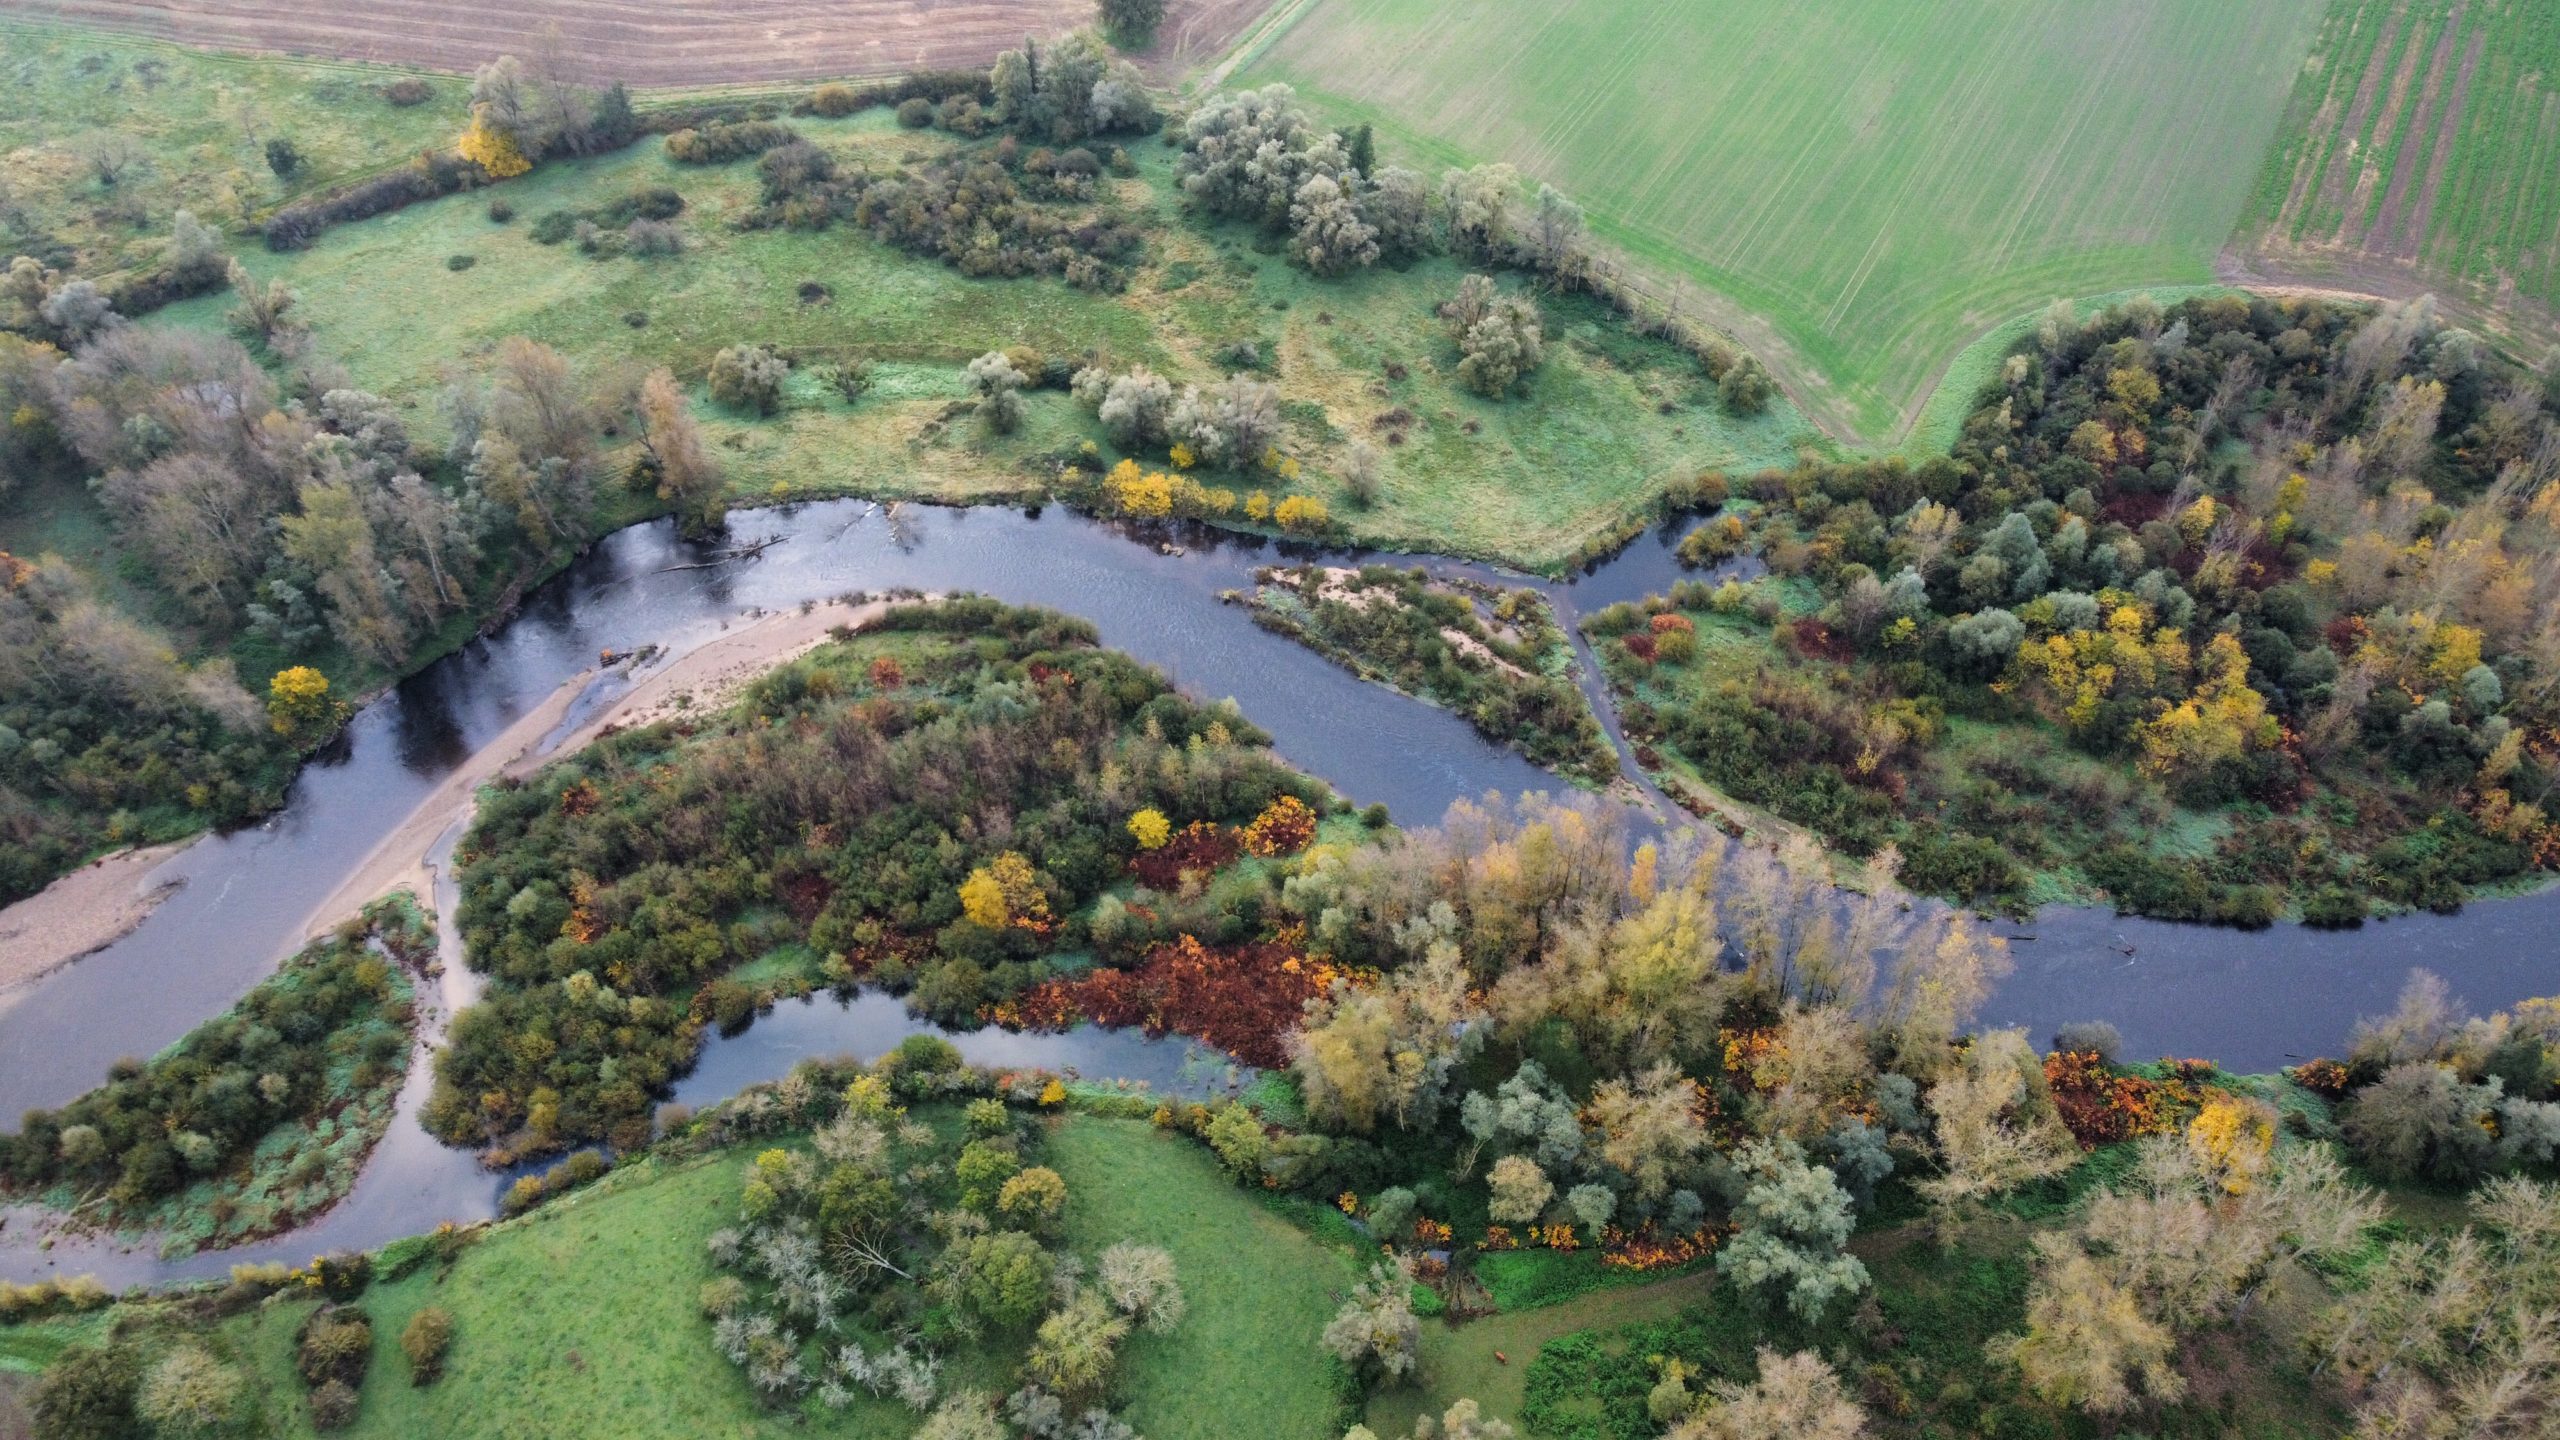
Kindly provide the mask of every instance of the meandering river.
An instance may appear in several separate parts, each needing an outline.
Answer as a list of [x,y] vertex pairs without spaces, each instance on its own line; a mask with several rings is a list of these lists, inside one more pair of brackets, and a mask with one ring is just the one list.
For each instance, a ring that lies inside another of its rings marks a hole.
[[[1103,642],[1153,664],[1197,697],[1233,696],[1285,757],[1358,803],[1384,802],[1401,824],[1431,824],[1457,798],[1555,788],[1559,783],[1447,713],[1368,683],[1258,626],[1218,593],[1250,586],[1256,566],[1316,552],[1208,533],[1184,534],[1178,549],[1063,510],[947,509],[835,501],[740,513],[716,548],[685,543],[665,521],[619,531],[530,598],[518,617],[361,709],[342,742],[304,771],[284,807],[264,824],[196,843],[160,872],[187,883],[130,936],[20,993],[0,1016],[0,1116],[62,1103],[93,1086],[117,1056],[151,1054],[226,1007],[331,917],[314,911],[469,756],[611,650],[690,649],[754,614],[864,590],[973,591],[1077,614],[1096,623]],[[2017,967],[1982,1019],[2035,1030],[2086,1017],[2114,1020],[2134,1054],[2203,1055],[2250,1070],[2333,1049],[2356,1017],[2386,1008],[2411,966],[2426,965],[2478,1008],[2560,989],[2560,891],[2337,932],[2216,930],[2057,908],[2010,928]],[[112,1284],[220,1273],[237,1259],[306,1258],[494,1213],[503,1181],[429,1139],[415,1121],[428,1063],[418,1055],[393,1126],[349,1198],[312,1226],[262,1245],[163,1264],[144,1246],[68,1238],[39,1249],[27,1211],[0,1216],[0,1278],[91,1272]],[[803,1055],[874,1054],[922,1027],[887,996],[786,1003],[740,1036],[712,1041],[676,1098],[702,1104],[779,1075]],[[1229,1082],[1227,1066],[1185,1044],[1087,1029],[1066,1035],[955,1034],[970,1058],[1199,1090]],[[1660,591],[1680,575],[1668,531],[1648,536],[1582,579],[1545,585],[1566,625],[1599,606]],[[467,1001],[469,981],[448,933],[447,986],[433,1013]],[[1379,557],[1486,577],[1484,567],[1426,558]],[[751,559],[712,564],[721,552],[776,541]],[[439,865],[439,912],[452,915],[451,879]]]

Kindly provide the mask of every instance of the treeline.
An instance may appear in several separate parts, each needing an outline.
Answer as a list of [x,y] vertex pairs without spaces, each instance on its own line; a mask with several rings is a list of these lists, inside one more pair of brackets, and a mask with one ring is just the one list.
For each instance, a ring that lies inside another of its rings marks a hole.
[[[332,1181],[331,1196],[343,1192],[372,1137],[358,1135],[359,1153],[327,1155],[316,1133],[277,1155],[269,1140],[281,1130],[345,1113],[352,1134],[366,1109],[383,1122],[408,1058],[412,998],[401,967],[422,965],[433,954],[433,933],[410,909],[386,902],[291,959],[223,1015],[198,1027],[150,1062],[118,1061],[104,1085],[55,1110],[29,1110],[13,1135],[0,1136],[0,1179],[21,1196],[102,1197],[112,1222],[133,1224],[190,1186],[216,1181],[232,1192],[290,1191],[305,1181]],[[259,1215],[211,1216],[217,1232],[264,1233],[317,1206],[287,1206]],[[284,1171],[307,1161],[312,1173],[286,1181]]]
[[[443,451],[416,446],[392,403],[350,386],[303,342],[287,287],[235,272],[237,327],[276,367],[231,338],[125,324],[108,311],[67,355],[49,345],[0,336],[0,408],[8,412],[9,473],[89,483],[119,544],[167,599],[184,640],[97,601],[81,578],[61,566],[8,560],[0,582],[0,895],[27,892],[103,844],[182,833],[251,816],[275,804],[295,751],[333,733],[338,713],[315,666],[374,674],[400,671],[498,592],[590,535],[606,438],[636,430],[653,456],[691,423],[627,375],[593,383],[547,346],[510,339],[481,375],[454,384],[442,399],[453,440]],[[264,712],[238,682],[227,653],[279,677]],[[705,506],[668,487],[664,465],[645,474],[690,513]],[[714,475],[696,447],[681,476]],[[216,657],[191,665],[174,658],[191,651]]]
[[[1286,794],[1323,806],[1325,794],[1269,757],[1263,736],[1230,711],[1192,705],[1125,656],[1096,648],[1084,623],[979,600],[894,609],[877,635],[825,648],[754,683],[729,713],[688,738],[668,726],[621,734],[485,800],[464,849],[462,927],[472,964],[493,978],[488,998],[458,1018],[425,1119],[440,1137],[522,1153],[598,1137],[623,1146],[647,1139],[654,1099],[689,1066],[706,1023],[744,1024],[755,995],[724,977],[735,967],[804,945],[825,977],[904,990],[919,1012],[965,1023],[993,1002],[1057,973],[1055,958],[1096,942],[1130,943],[1125,913],[1095,937],[1084,914],[1142,849],[1131,819],[1243,823]],[[1258,890],[1239,900],[1184,890],[1178,912],[1195,912],[1261,905]]]
[[[1737,485],[1757,506],[1692,538],[1710,556],[1755,546],[1777,570],[1820,579],[1827,604],[1782,636],[1818,665],[1785,679],[1832,751],[1870,757],[1864,768],[1836,767],[1844,820],[1828,832],[1872,848],[1894,833],[1879,817],[1915,814],[1934,714],[2049,722],[2074,748],[2135,769],[2193,808],[2263,807],[2277,816],[2203,864],[2158,861],[2130,846],[2074,854],[1980,805],[1957,805],[1946,821],[2034,867],[2081,863],[2128,907],[2185,918],[2268,919],[2289,896],[2309,897],[2319,918],[2354,919],[2365,898],[2448,908],[2474,887],[2520,874],[2560,854],[2545,807],[2553,775],[2541,734],[2559,676],[2560,384],[2502,363],[2420,305],[2371,311],[2317,301],[2219,296],[2161,308],[2141,299],[2082,322],[2060,311],[2004,367],[1945,458],[1806,465]],[[2345,830],[2371,849],[2304,843],[2325,796],[2346,796],[2362,813]],[[1664,714],[1661,732],[1694,757],[1726,742],[1678,734],[1692,717]],[[1912,718],[1883,736],[1873,715],[1898,706]],[[1751,754],[1782,755],[1794,742],[1774,735]]]

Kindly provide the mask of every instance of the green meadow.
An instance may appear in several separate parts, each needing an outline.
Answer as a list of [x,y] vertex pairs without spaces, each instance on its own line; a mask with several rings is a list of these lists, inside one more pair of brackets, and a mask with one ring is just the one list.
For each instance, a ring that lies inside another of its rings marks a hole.
[[[1054,457],[1102,434],[1062,392],[1035,393],[1023,431],[1000,439],[951,410],[967,393],[966,360],[1008,345],[1120,367],[1143,363],[1180,381],[1211,381],[1229,369],[1219,352],[1250,342],[1282,397],[1292,453],[1312,472],[1292,488],[1318,495],[1360,541],[1553,565],[1590,535],[1640,520],[1664,485],[1704,470],[1779,466],[1820,436],[1786,403],[1748,420],[1727,415],[1694,361],[1666,344],[1639,338],[1588,296],[1544,299],[1550,358],[1526,400],[1486,401],[1455,383],[1456,353],[1435,313],[1465,272],[1445,258],[1328,281],[1308,276],[1246,228],[1205,229],[1179,213],[1170,149],[1152,139],[1131,144],[1135,175],[1111,182],[1107,203],[1149,221],[1151,251],[1126,294],[1093,294],[1048,278],[978,279],[890,248],[856,228],[741,230],[735,224],[759,199],[754,165],[677,166],[654,141],[328,231],[308,252],[241,251],[252,271],[289,282],[317,346],[362,385],[403,403],[423,438],[443,434],[434,398],[513,334],[555,345],[591,374],[663,364],[695,383],[722,346],[757,341],[788,351],[803,367],[780,414],[754,421],[696,399],[739,499],[857,492],[956,500],[1036,492],[1054,472]],[[596,259],[531,239],[531,223],[550,210],[583,211],[652,185],[683,193],[685,252],[669,257]],[[927,161],[953,143],[940,133],[903,131],[878,114],[791,123],[846,162],[886,170]],[[1371,437],[1385,456],[1384,500],[1364,512],[1330,478],[1351,438]],[[813,383],[811,367],[850,355],[875,364],[875,389],[850,406]],[[220,328],[231,299],[217,294],[167,308],[154,322]],[[512,222],[490,219],[494,199],[514,207]]]
[[1599,236],[1648,274],[1688,282],[1687,311],[1706,314],[1770,361],[1802,405],[1835,433],[1880,442],[1903,435],[1950,360],[1983,332],[2056,299],[2142,285],[2202,283],[2248,201],[2257,167],[2325,7],[2320,0],[2166,0],[2151,5],[2022,7],[1993,0],[1829,0],[1822,5],[1706,0],[1677,5],[1557,6],[1533,0],[1318,0],[1231,83],[1288,82],[1338,121],[1372,121],[1406,153],[1449,163],[1504,159],[1583,202]]
[[[398,1280],[374,1284],[359,1302],[372,1319],[375,1348],[350,1438],[436,1436],[451,1440],[609,1432],[620,1440],[774,1437],[802,1434],[904,1440],[918,1417],[895,1402],[862,1396],[840,1413],[811,1402],[768,1407],[716,1348],[695,1297],[714,1272],[703,1245],[711,1231],[734,1222],[748,1146],[684,1164],[651,1158],[491,1232],[446,1268],[431,1261]],[[1315,1338],[1354,1276],[1347,1253],[1312,1239],[1233,1184],[1203,1146],[1140,1122],[1074,1117],[1056,1122],[1049,1155],[1068,1183],[1067,1245],[1087,1257],[1120,1238],[1164,1246],[1174,1254],[1190,1311],[1177,1331],[1130,1340],[1118,1382],[1129,1419],[1152,1440],[1226,1440],[1240,1414],[1254,1415],[1254,1434],[1329,1434],[1341,1400]],[[212,1326],[202,1338],[251,1370],[269,1434],[293,1438],[313,1435],[294,1366],[295,1330],[316,1301],[284,1296]],[[454,1341],[441,1379],[414,1387],[398,1339],[413,1314],[431,1303],[452,1313]],[[0,1370],[16,1352],[39,1365],[60,1342],[96,1331],[95,1319],[85,1317],[0,1333]],[[946,1383],[1004,1389],[1020,1360],[1019,1343],[972,1349]]]
[[[188,207],[207,223],[231,227],[284,200],[405,162],[422,149],[450,144],[468,90],[467,80],[357,64],[207,54],[164,43],[0,18],[0,260],[22,253],[92,276],[157,260],[175,210]],[[112,185],[102,183],[90,152],[121,137],[132,158]],[[287,140],[303,161],[288,178],[273,173],[264,154],[268,139]],[[428,87],[429,99],[407,106],[394,105],[383,93],[390,83],[410,78]]]

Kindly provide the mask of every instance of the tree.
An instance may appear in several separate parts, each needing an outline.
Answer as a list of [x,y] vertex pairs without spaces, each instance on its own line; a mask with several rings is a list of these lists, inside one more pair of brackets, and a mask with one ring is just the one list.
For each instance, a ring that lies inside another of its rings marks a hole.
[[290,180],[302,168],[303,158],[297,147],[290,139],[280,136],[268,138],[263,147],[265,161],[273,174],[280,179]]
[[1084,1290],[1041,1322],[1025,1360],[1025,1369],[1034,1382],[1053,1392],[1071,1406],[1098,1400],[1109,1381],[1121,1342],[1128,1334],[1131,1324],[1098,1295]]
[[1497,1224],[1528,1225],[1537,1223],[1554,1194],[1554,1187],[1544,1171],[1535,1161],[1524,1155],[1506,1155],[1497,1160],[1487,1174],[1491,1193],[1490,1216]]
[[724,348],[717,353],[708,371],[709,391],[716,402],[760,416],[770,415],[780,404],[782,387],[790,369],[788,362],[767,346],[744,344]]
[[1459,379],[1473,391],[1498,399],[1515,391],[1543,364],[1543,329],[1535,303],[1521,296],[1506,296],[1494,301],[1486,316],[1467,329],[1459,342],[1462,357],[1458,369]]
[[1031,1323],[1047,1298],[1054,1264],[1033,1237],[1017,1230],[970,1235],[949,1245],[935,1262],[929,1285],[936,1298],[968,1316],[1000,1330],[1017,1330]]
[[2466,1183],[2485,1171],[2495,1159],[2495,1148],[2489,1130],[2481,1123],[2496,1106],[2497,1084],[2468,1084],[2452,1071],[2429,1062],[2412,1062],[2393,1066],[2379,1080],[2356,1093],[2341,1124],[2348,1142],[2360,1160],[2385,1180],[2408,1180],[2422,1177],[2449,1183]]
[[103,190],[114,191],[131,171],[144,163],[145,155],[140,146],[127,134],[119,130],[106,129],[88,133],[75,142],[72,149],[85,162]]
[[1025,1168],[1004,1181],[997,1195],[996,1209],[1005,1219],[1036,1234],[1049,1232],[1061,1217],[1067,1198],[1066,1184],[1056,1171],[1043,1165]]
[[71,280],[50,291],[39,305],[40,318],[57,333],[66,347],[79,347],[122,322],[109,297],[91,280]]
[[1336,276],[1374,264],[1381,254],[1374,227],[1366,221],[1349,191],[1333,175],[1320,174],[1309,177],[1296,192],[1291,209],[1292,255],[1319,276]]
[[1339,177],[1349,169],[1349,158],[1336,134],[1318,130],[1300,107],[1290,86],[1275,84],[1256,90],[1215,96],[1194,111],[1184,126],[1183,153],[1178,166],[1186,196],[1216,216],[1248,219],[1274,230],[1287,223],[1293,202],[1306,180],[1319,173]]
[[129,1440],[136,1432],[135,1400],[142,1369],[131,1347],[112,1343],[104,1345],[75,1344],[62,1351],[38,1378],[29,1393],[29,1406],[39,1434],[50,1440]]
[[1002,351],[990,351],[972,360],[967,367],[967,373],[978,395],[977,410],[992,431],[1008,435],[1018,428],[1024,416],[1024,406],[1020,393],[1028,383],[1027,378]]
[[1452,169],[1444,173],[1441,189],[1441,204],[1453,249],[1466,258],[1481,263],[1499,263],[1509,257],[1511,234],[1510,202],[1521,185],[1517,169],[1507,164],[1486,164],[1467,169]]
[[1171,823],[1160,811],[1151,807],[1132,813],[1126,825],[1128,832],[1141,851],[1157,850],[1167,843],[1171,834]]
[[413,1385],[431,1384],[440,1375],[445,1356],[451,1344],[453,1325],[451,1313],[439,1306],[429,1305],[418,1310],[404,1328],[400,1340],[403,1352],[410,1364]]
[[1755,357],[1745,354],[1736,357],[1727,368],[1718,385],[1721,402],[1730,413],[1741,416],[1755,416],[1764,412],[1777,391],[1774,382],[1765,368]]
[[984,1391],[962,1390],[950,1394],[935,1408],[915,1435],[914,1440],[1008,1440],[1008,1432],[996,1413],[994,1402]]
[[1987,1348],[1993,1360],[2017,1366],[2028,1388],[2049,1403],[2072,1406],[2100,1414],[2115,1414],[2133,1406],[2138,1393],[2165,1404],[2184,1394],[2185,1382],[2171,1363],[2176,1339],[2166,1327],[2144,1316],[2134,1300],[2068,1239],[2043,1235],[2037,1243],[2045,1255],[2031,1286],[2024,1331],[1995,1338]]
[[1629,1178],[1636,1203],[1649,1206],[1669,1192],[1676,1175],[1710,1147],[1705,1122],[1711,1103],[1703,1088],[1666,1062],[1655,1065],[1632,1080],[1615,1076],[1600,1083],[1586,1108],[1587,1120],[1601,1132],[1600,1157]]
[[1151,1333],[1168,1333],[1180,1323],[1188,1307],[1179,1283],[1173,1257],[1162,1248],[1124,1241],[1105,1249],[1095,1262],[1094,1287],[1122,1314]]
[[1123,376],[1103,378],[1098,370],[1083,372],[1097,378],[1079,390],[1079,394],[1091,393],[1098,417],[1116,445],[1126,448],[1167,444],[1170,420],[1176,404],[1171,382],[1139,365]]
[[699,429],[671,372],[662,366],[650,373],[643,383],[638,402],[644,452],[655,473],[658,498],[675,506],[681,531],[690,537],[716,533],[724,523],[726,511],[725,478],[702,446]]
[[1097,0],[1097,14],[1102,28],[1114,44],[1124,49],[1142,49],[1151,42],[1164,16],[1165,0]]
[[165,264],[171,282],[189,291],[209,288],[223,280],[229,263],[219,235],[213,228],[199,221],[192,211],[183,208],[175,212]]
[[2019,1029],[1977,1035],[1958,1068],[1927,1091],[1927,1104],[1935,1119],[1941,1173],[1919,1181],[1917,1188],[1946,1214],[2069,1167],[2078,1157],[2077,1145],[2054,1112],[2045,1088],[2041,1066]]
[[153,1427],[153,1435],[170,1437],[203,1437],[221,1433],[233,1420],[244,1385],[244,1376],[195,1345],[184,1345],[169,1352],[147,1372],[133,1402],[136,1413]]
[[1261,464],[1281,431],[1278,388],[1247,374],[1235,374],[1209,387],[1189,386],[1173,412],[1168,428],[1175,439],[1188,443],[1204,463],[1243,469]]
[[1674,1426],[1666,1440],[1856,1440],[1867,1433],[1867,1415],[1848,1395],[1837,1374],[1813,1351],[1782,1354],[1766,1346],[1757,1349],[1757,1376],[1749,1385],[1724,1380],[1711,1385],[1692,1418]]
[[1411,1307],[1410,1279],[1401,1267],[1377,1263],[1323,1330],[1321,1347],[1344,1363],[1364,1385],[1400,1380],[1412,1373],[1418,1360],[1419,1323]]
[[287,316],[294,303],[293,289],[281,280],[270,280],[262,284],[249,271],[249,267],[233,259],[228,268],[232,292],[241,298],[229,316],[232,326],[271,348],[293,323]]
[[1717,1273],[1752,1292],[1782,1295],[1790,1311],[1815,1324],[1833,1300],[1866,1289],[1870,1279],[1863,1263],[1843,1249],[1855,1224],[1853,1202],[1828,1170],[1808,1163],[1794,1140],[1754,1140],[1735,1157],[1735,1165],[1750,1183],[1734,1213],[1741,1232],[1716,1252]]
[[1430,191],[1425,177],[1409,168],[1390,166],[1370,174],[1370,183],[1356,192],[1363,219],[1371,226],[1382,258],[1389,261],[1411,260],[1430,253],[1437,246],[1430,210]]
[[334,722],[337,706],[330,698],[328,678],[319,671],[306,666],[292,666],[271,677],[267,708],[275,731],[299,742],[322,732]]
[[1568,273],[1580,259],[1586,223],[1581,207],[1551,186],[1540,183],[1529,224],[1528,247],[1534,265],[1552,274]]

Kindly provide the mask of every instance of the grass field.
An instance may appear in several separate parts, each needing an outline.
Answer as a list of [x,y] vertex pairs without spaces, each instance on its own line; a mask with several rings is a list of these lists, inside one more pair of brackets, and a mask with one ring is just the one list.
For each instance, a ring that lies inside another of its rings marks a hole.
[[[439,436],[434,395],[509,335],[555,344],[593,374],[616,364],[664,364],[697,381],[719,347],[748,340],[778,345],[809,363],[856,353],[878,364],[876,388],[850,408],[801,374],[782,413],[758,422],[702,407],[738,497],[867,492],[961,499],[1035,490],[1053,472],[1036,460],[1101,433],[1063,393],[1035,393],[1023,432],[997,441],[972,421],[936,422],[966,391],[966,359],[1002,345],[1153,367],[1182,381],[1217,378],[1219,348],[1254,341],[1289,410],[1289,449],[1317,473],[1306,483],[1361,540],[1551,565],[1592,533],[1639,517],[1663,483],[1712,467],[1745,470],[1783,463],[1817,437],[1789,405],[1744,422],[1725,415],[1693,362],[1664,344],[1637,338],[1585,296],[1546,302],[1550,357],[1526,401],[1486,402],[1454,383],[1455,352],[1433,312],[1463,273],[1448,259],[1323,282],[1258,249],[1247,230],[1205,232],[1175,213],[1170,150],[1150,140],[1131,146],[1139,173],[1114,183],[1114,204],[1151,218],[1151,255],[1126,295],[1096,295],[1047,279],[983,280],[895,251],[855,229],[734,231],[728,223],[757,203],[754,166],[677,167],[654,142],[593,160],[554,164],[485,194],[463,194],[330,231],[306,253],[242,252],[251,269],[293,284],[318,346],[366,386],[405,404],[421,437]],[[530,239],[530,222],[551,209],[584,209],[652,184],[673,186],[687,197],[681,256],[598,260]],[[948,137],[900,130],[879,114],[794,124],[850,161],[887,169],[935,154]],[[1325,479],[1351,437],[1397,408],[1409,412],[1404,445],[1386,447],[1385,502],[1364,513]],[[220,328],[231,298],[218,294],[167,308],[155,322]],[[493,196],[516,207],[511,225],[487,218]],[[832,296],[804,304],[799,287],[814,280]]]
[[2323,8],[2322,0],[2171,0],[2125,6],[1958,0],[1919,7],[1896,0],[1698,0],[1675,6],[1556,6],[1535,0],[1318,0],[1234,82],[1288,81],[1338,120],[1372,120],[1407,149],[1437,160],[1506,159],[1584,202],[1600,235],[1651,274],[1695,283],[1708,314],[1765,354],[1812,413],[1835,432],[1880,442],[1901,434],[1948,360],[1986,329],[2053,299],[2147,284],[2202,283],[2236,222]]
[[[385,101],[380,87],[410,72],[368,66],[214,56],[156,42],[0,18],[0,260],[22,253],[92,276],[157,259],[175,209],[190,208],[206,223],[229,226],[260,207],[406,160],[423,147],[449,142],[468,87],[461,80],[433,77],[434,99],[406,108]],[[82,151],[111,131],[129,138],[141,158],[111,187],[103,186]],[[288,139],[305,161],[288,182],[273,175],[263,153],[268,138]]]
[[2336,0],[2286,111],[2283,131],[2260,176],[2246,231],[2262,264],[2282,274],[2393,288],[2439,284],[2491,312],[2521,309],[2528,328],[2551,333],[2552,306],[2560,305],[2560,10],[2542,0]]
[[[902,1406],[863,1397],[845,1411],[765,1408],[713,1345],[695,1295],[711,1274],[702,1239],[734,1218],[743,1150],[673,1169],[650,1160],[489,1236],[440,1277],[434,1264],[368,1291],[361,1303],[374,1320],[375,1352],[352,1437],[535,1440],[606,1433],[624,1440],[772,1437],[807,1434],[902,1440],[918,1423]],[[1166,1246],[1176,1256],[1190,1311],[1179,1331],[1131,1340],[1120,1374],[1129,1419],[1154,1440],[1226,1440],[1239,1414],[1255,1416],[1252,1433],[1283,1440],[1325,1440],[1337,1413],[1336,1395],[1314,1340],[1352,1279],[1346,1257],[1285,1223],[1229,1181],[1202,1147],[1139,1123],[1070,1117],[1051,1134],[1049,1158],[1070,1185],[1069,1246],[1087,1256],[1124,1237]],[[293,1366],[293,1333],[311,1302],[273,1303],[221,1325],[217,1343],[253,1363],[280,1436],[311,1435]],[[456,1336],[444,1377],[429,1388],[412,1387],[397,1338],[411,1316],[430,1302],[453,1313]],[[953,1383],[1007,1389],[1018,1354],[1005,1346],[952,1370]],[[0,1354],[35,1363],[82,1321],[6,1334],[29,1337]]]

